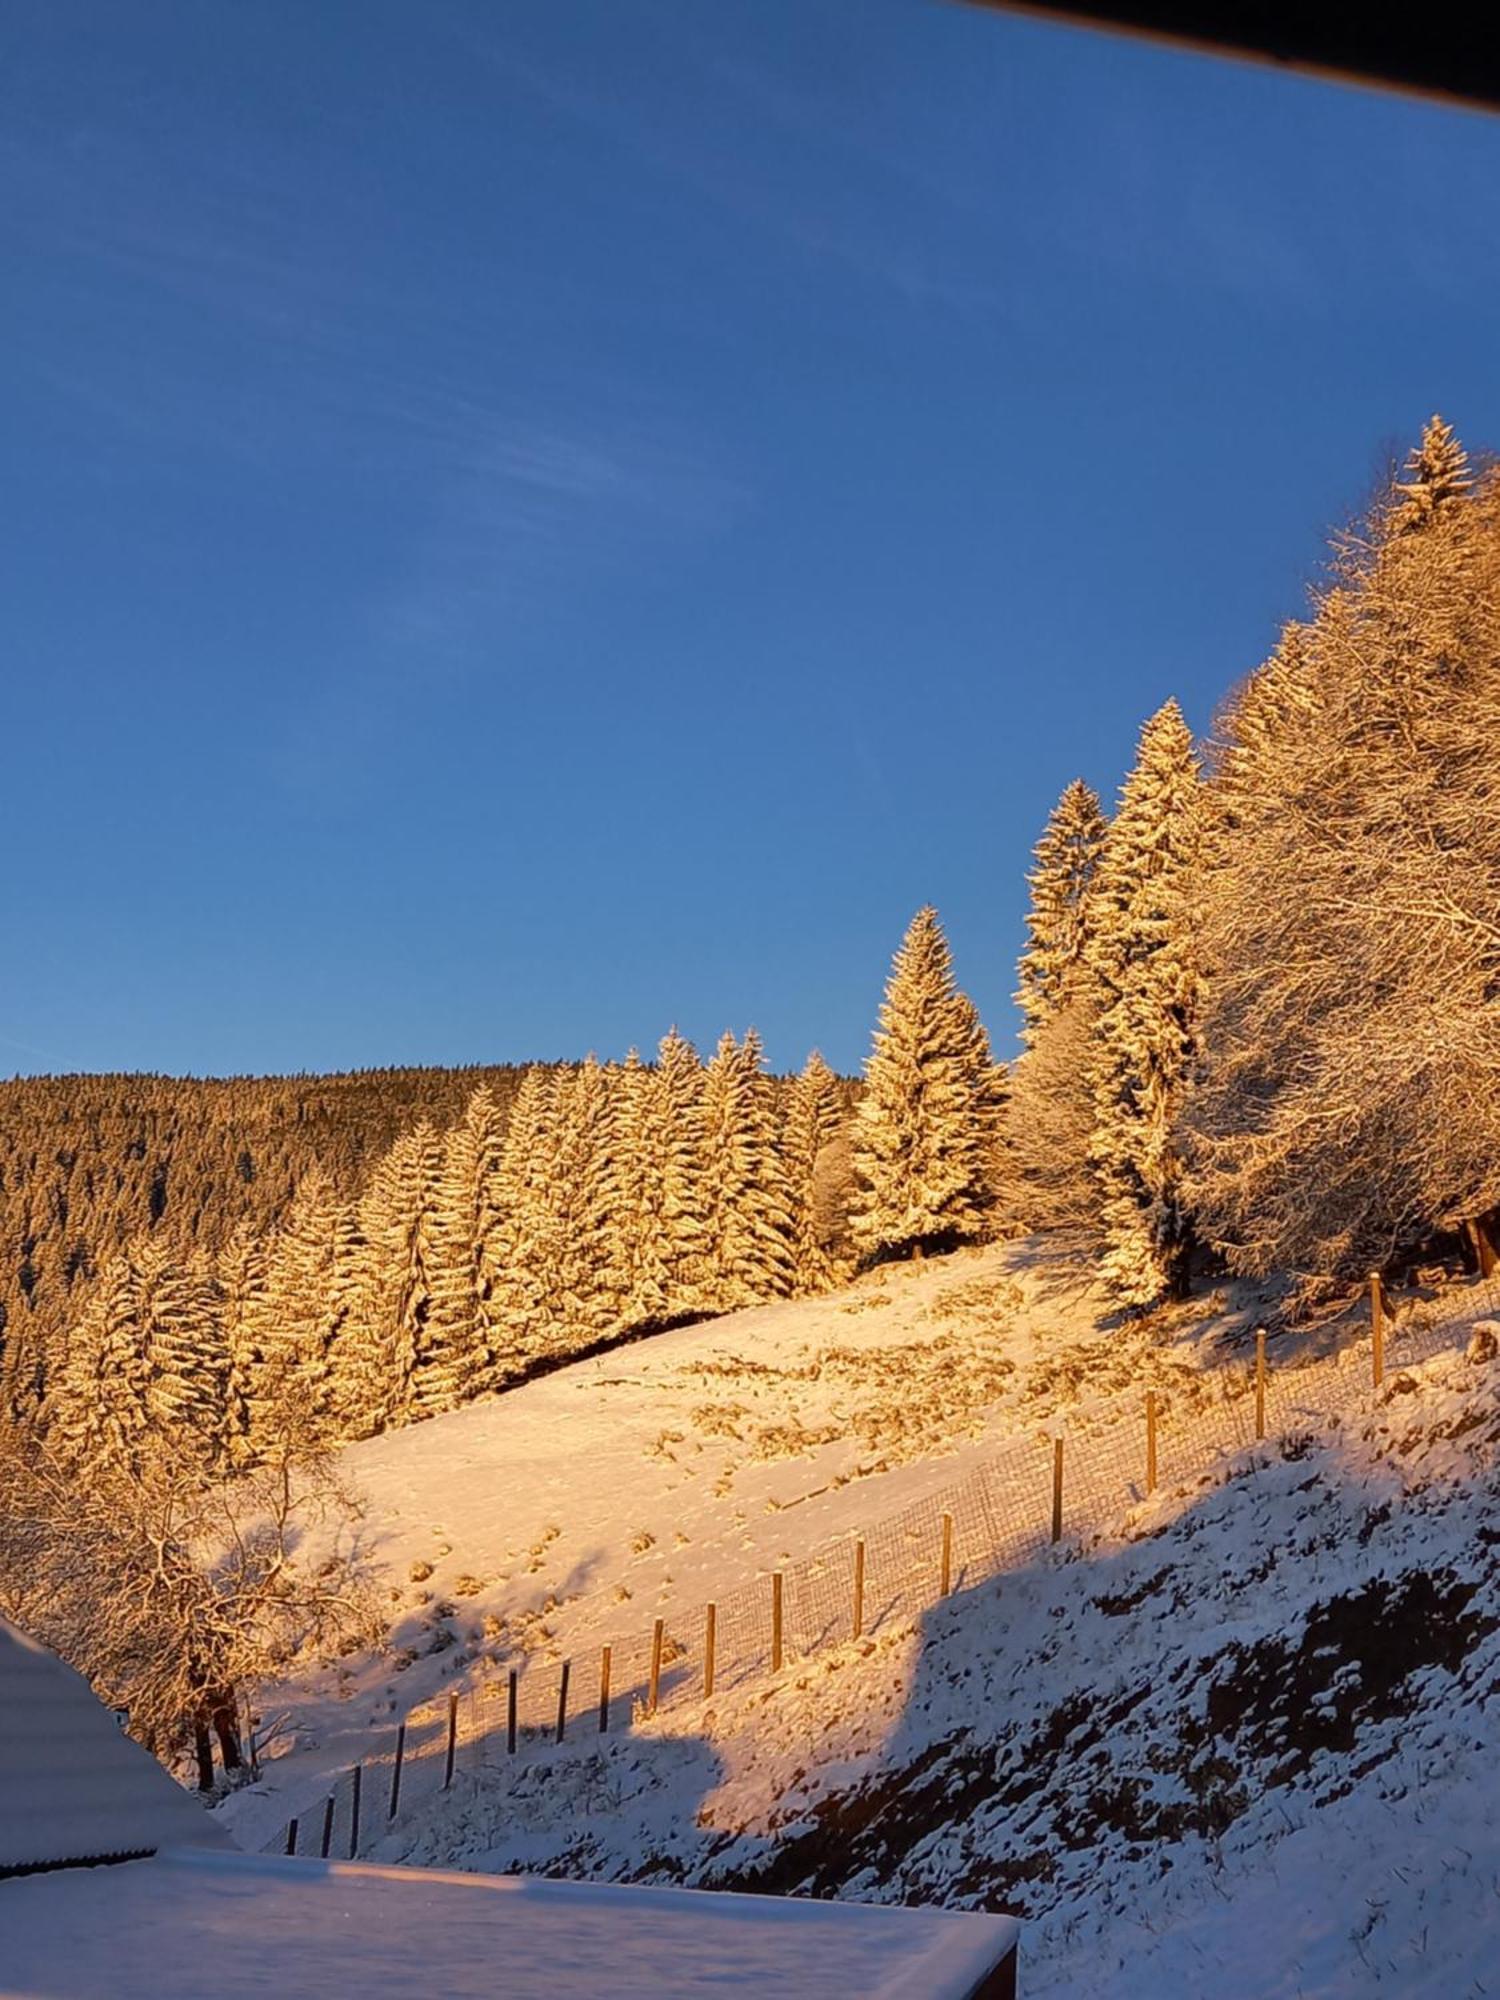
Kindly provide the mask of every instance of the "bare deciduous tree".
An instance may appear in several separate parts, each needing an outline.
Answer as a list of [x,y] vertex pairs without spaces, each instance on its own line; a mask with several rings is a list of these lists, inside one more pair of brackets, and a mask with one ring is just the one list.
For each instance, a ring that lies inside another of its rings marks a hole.
[[11,1436],[0,1454],[0,1608],[87,1675],[104,1701],[129,1710],[131,1732],[166,1762],[191,1749],[202,1790],[214,1783],[213,1739],[226,1772],[235,1773],[245,1760],[239,1712],[256,1687],[311,1656],[373,1637],[378,1627],[359,1540],[359,1507],[324,1457],[288,1450],[277,1462],[220,1482],[205,1481],[200,1463],[157,1434],[131,1465],[103,1457],[84,1476],[32,1436]]

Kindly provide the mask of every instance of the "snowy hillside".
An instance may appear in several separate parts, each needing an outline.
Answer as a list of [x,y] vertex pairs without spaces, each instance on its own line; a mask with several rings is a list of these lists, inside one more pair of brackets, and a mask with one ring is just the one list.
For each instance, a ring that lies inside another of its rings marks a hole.
[[1082,1273],[1021,1246],[1002,1246],[878,1272],[829,1297],[743,1311],[628,1346],[445,1416],[347,1448],[341,1462],[365,1504],[364,1536],[392,1609],[389,1647],[280,1690],[264,1713],[288,1721],[263,1783],[226,1804],[241,1843],[254,1846],[325,1789],[327,1778],[390,1737],[393,1718],[436,1691],[513,1662],[556,1659],[632,1631],[644,1637],[663,1608],[697,1603],[949,1483],[1014,1429],[1073,1395],[1085,1375],[1099,1397],[1129,1374],[1126,1348],[1094,1327],[1096,1301]]
[[1405,1995],[1480,1994],[1500,1952],[1495,1843],[1487,1773],[1500,1753],[1494,1455],[1500,1424],[1497,1369],[1452,1359],[1429,1363],[1419,1392],[1394,1397],[1368,1429],[1183,1501],[1168,1497],[1114,1544],[965,1593],[928,1618],[691,1714],[677,1712],[597,1755],[463,1780],[445,1804],[389,1838],[386,1858],[568,1872],[1007,1909],[1030,1918],[1023,1942],[1027,1994]]
[[[1359,1322],[1272,1341],[1277,1381],[1343,1409],[1302,1429],[1271,1399],[1290,1444],[1233,1450],[1245,1435],[1247,1326],[1273,1303],[1242,1291],[1185,1308],[1154,1329],[1111,1327],[1077,1269],[1019,1244],[877,1273],[834,1298],[737,1314],[569,1369],[504,1397],[349,1450],[392,1601],[392,1646],[284,1694],[296,1745],[224,1809],[245,1845],[272,1841],[289,1813],[312,1810],[339,1769],[384,1752],[396,1717],[439,1690],[494,1681],[517,1658],[550,1696],[562,1657],[576,1662],[586,1711],[598,1647],[871,1525],[1065,1422],[1069,1439],[1106,1449],[1145,1391],[1226,1431],[1229,1449],[1211,1466],[1167,1448],[1157,1496],[1134,1495],[1109,1531],[1048,1548],[1039,1534],[1019,1568],[975,1584],[962,1564],[946,1603],[885,1607],[866,1636],[721,1687],[707,1706],[692,1691],[600,1742],[590,1716],[560,1749],[532,1738],[513,1762],[489,1744],[460,1759],[450,1794],[414,1786],[388,1834],[366,1814],[364,1854],[386,1859],[956,1903],[1025,1913],[1028,1992],[1216,1990],[1224,1993],[1461,1992],[1498,1937],[1477,1804],[1458,1783],[1489,1743],[1491,1454],[1500,1426],[1495,1369],[1467,1358],[1457,1324],[1373,1397]],[[1445,1310],[1461,1321],[1489,1303],[1460,1293]]]

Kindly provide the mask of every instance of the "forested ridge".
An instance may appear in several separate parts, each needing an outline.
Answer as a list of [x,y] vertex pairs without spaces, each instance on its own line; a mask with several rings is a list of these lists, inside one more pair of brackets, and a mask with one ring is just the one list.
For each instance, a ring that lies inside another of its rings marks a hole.
[[9,1401],[118,1249],[148,1234],[184,1248],[217,1252],[240,1227],[268,1233],[284,1212],[301,1177],[315,1161],[343,1195],[352,1195],[395,1135],[424,1115],[443,1128],[457,1120],[477,1084],[484,1083],[503,1114],[519,1085],[520,1067],[394,1068],[326,1075],[206,1079],[137,1074],[39,1076],[0,1080],[0,1375]]

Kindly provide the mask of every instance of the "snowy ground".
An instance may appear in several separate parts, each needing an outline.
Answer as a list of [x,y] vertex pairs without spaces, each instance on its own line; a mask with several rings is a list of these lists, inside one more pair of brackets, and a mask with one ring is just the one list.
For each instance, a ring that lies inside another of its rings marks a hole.
[[[624,1734],[459,1771],[449,1795],[414,1801],[374,1851],[385,1860],[948,1904],[1023,1914],[1027,1994],[1481,1994],[1500,1955],[1500,1859],[1483,1778],[1500,1731],[1487,1706],[1500,1675],[1493,1549],[1500,1366],[1446,1352],[1395,1373],[1377,1403],[1364,1370],[1322,1361],[1297,1381],[1337,1388],[1346,1414],[1283,1447],[1246,1451],[1126,1509],[1105,1538],[959,1591],[941,1606],[702,1701],[682,1701]],[[287,1699],[311,1741],[276,1768],[282,1783],[230,1802],[239,1839],[266,1838],[304,1792],[389,1732],[387,1704],[507,1661],[520,1638],[571,1651],[683,1592],[701,1595],[922,1494],[1065,1412],[1070,1437],[1099,1435],[1146,1382],[1216,1421],[1224,1375],[1243,1383],[1245,1327],[1271,1303],[1242,1294],[1186,1309],[1152,1333],[1102,1326],[1075,1275],[1019,1245],[877,1276],[835,1299],[744,1314],[642,1345],[348,1454],[381,1531],[409,1666],[393,1675],[390,1655],[345,1663],[347,1699],[332,1676]],[[1278,1372],[1321,1342],[1272,1338]],[[422,1631],[448,1628],[455,1643],[423,1654]],[[439,1565],[415,1586],[411,1562]]]
[[396,1718],[437,1691],[494,1677],[511,1663],[596,1655],[601,1640],[645,1642],[658,1612],[700,1603],[947,1485],[1015,1432],[1036,1429],[1062,1405],[1079,1427],[1127,1381],[1200,1385],[1220,1353],[1209,1332],[1234,1333],[1246,1315],[1194,1309],[1191,1345],[1101,1328],[1086,1271],[1023,1243],[878,1272],[827,1298],[750,1310],[640,1342],[459,1412],[349,1448],[342,1464],[366,1503],[366,1537],[391,1609],[389,1645],[313,1673],[274,1693],[263,1713],[286,1721],[261,1784],[233,1797],[222,1810],[242,1846],[260,1847],[295,1813],[317,1807],[333,1774],[388,1744]]
[[703,1710],[678,1710],[585,1757],[564,1752],[460,1780],[450,1796],[389,1836],[381,1853],[406,1860],[1009,1910],[1024,1917],[1024,1990],[1030,1995],[1213,1993],[1228,2000],[1372,1992],[1452,1997],[1495,1991],[1500,1951],[1500,1839],[1489,1791],[1500,1742],[1495,1454],[1500,1434],[1500,1366],[1434,1360],[1367,1427],[1194,1496],[1166,1496],[1111,1545],[958,1596],[917,1626],[830,1654]]

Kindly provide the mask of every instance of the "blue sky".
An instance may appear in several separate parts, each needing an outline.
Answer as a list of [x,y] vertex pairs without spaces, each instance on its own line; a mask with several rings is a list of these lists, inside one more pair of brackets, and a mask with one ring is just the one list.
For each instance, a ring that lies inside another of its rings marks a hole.
[[943,913],[963,978],[1006,1050],[1028,849],[1058,790],[1076,773],[1112,793],[1143,717],[1175,692],[1198,727],[1301,603],[1328,528],[1362,499],[1384,449],[1440,408],[1472,445],[1498,441],[1500,122],[923,0],[521,0],[222,5],[13,0],[0,27],[0,365],[5,947],[0,952],[0,1071],[129,1068],[216,1072],[620,1054],[677,1021],[701,1042],[756,1022],[777,1065],[862,1059],[891,950],[923,900]]

